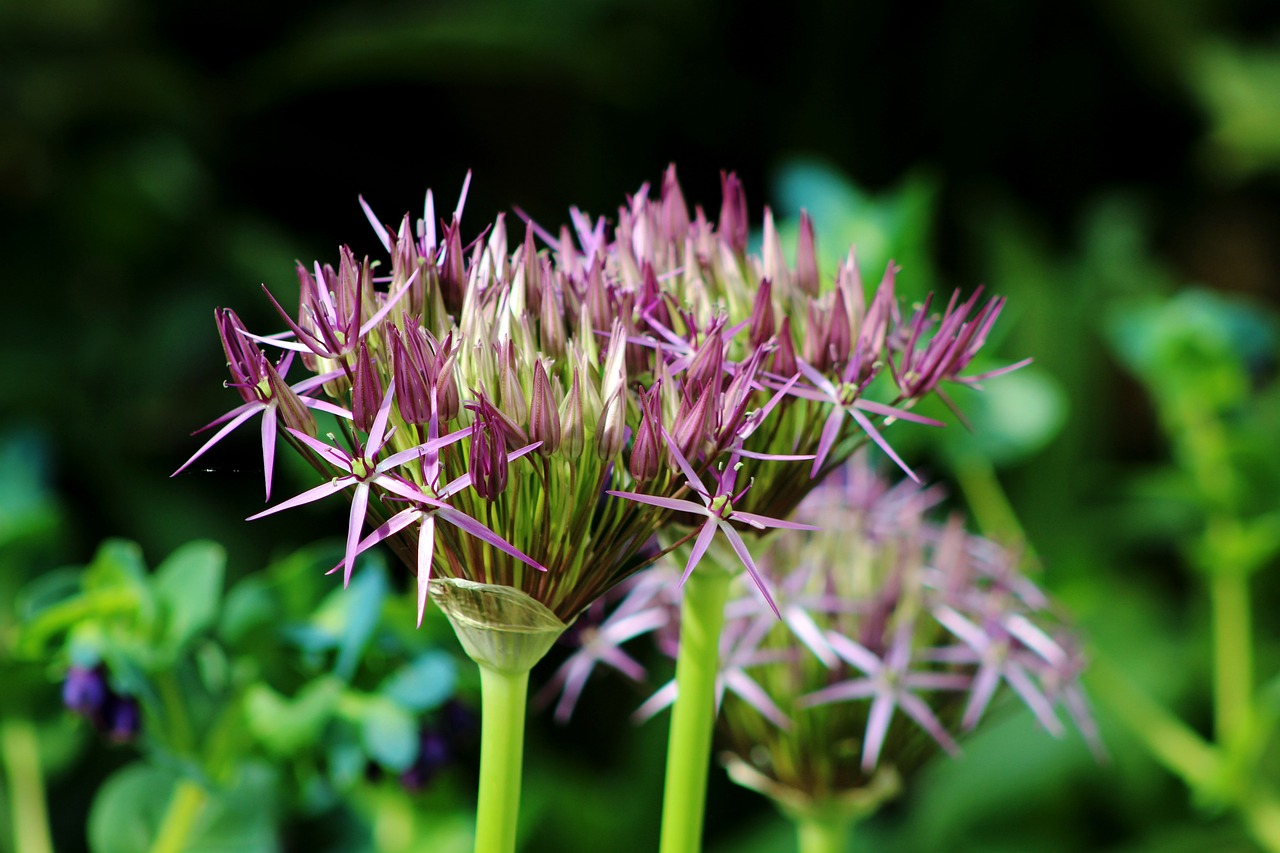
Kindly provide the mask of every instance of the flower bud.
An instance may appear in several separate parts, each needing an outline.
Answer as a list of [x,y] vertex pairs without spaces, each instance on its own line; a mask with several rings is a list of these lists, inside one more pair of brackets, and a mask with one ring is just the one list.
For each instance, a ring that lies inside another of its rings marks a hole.
[[[566,334],[563,309],[554,283],[554,274],[548,266],[542,270],[542,286],[539,298],[539,347],[542,353],[554,359],[563,357],[565,350]],[[536,261],[540,264],[547,263],[543,258]]]
[[[676,445],[688,461],[693,462],[707,435],[709,414],[718,408],[720,393],[711,393],[709,388],[707,392],[694,394],[693,399],[686,393],[676,417],[672,432],[672,437]],[[674,457],[671,464],[675,467]]]
[[280,419],[285,426],[297,430],[313,437],[317,435],[317,424],[310,410],[302,401],[296,392],[287,384],[273,365],[264,359],[263,364],[270,396],[276,400]]
[[847,306],[842,289],[837,289],[834,294],[833,304],[827,321],[825,333],[825,349],[828,357],[833,365],[840,366],[849,359],[851,344],[851,324]]
[[393,327],[388,328],[393,367],[393,375],[396,385],[396,400],[401,417],[407,424],[426,424],[430,419],[432,406],[431,391],[431,381],[422,333],[418,326],[411,326],[403,336]]
[[788,293],[790,288],[790,273],[785,258],[780,237],[776,228],[771,210],[766,206],[764,214],[764,220],[762,254],[762,265],[764,275],[772,281],[776,282],[783,293]]
[[619,385],[604,402],[599,420],[596,425],[595,442],[596,453],[601,460],[608,461],[616,457],[623,447],[626,436],[626,406],[625,389]]
[[746,199],[744,189],[736,174],[722,172],[722,204],[718,225],[718,231],[722,239],[733,253],[740,255],[745,252],[748,244],[749,228]]
[[794,346],[789,316],[783,316],[776,338],[776,349],[772,352],[771,369],[774,374],[788,380],[798,372],[797,358]]
[[812,221],[807,212],[802,209],[801,214],[796,253],[796,265],[794,282],[801,291],[811,297],[816,297],[820,289],[820,275],[817,258],[814,230]]
[[676,242],[683,240],[689,231],[690,221],[688,208],[677,180],[675,165],[670,164],[664,175],[662,189],[660,220],[663,230],[663,236],[667,241]]
[[510,340],[499,346],[498,356],[499,368],[499,387],[501,394],[500,407],[512,422],[522,427],[527,423],[528,405],[520,381],[513,343]]
[[541,360],[535,362],[534,373],[534,384],[529,426],[529,437],[531,441],[541,442],[536,451],[545,456],[553,454],[561,445],[561,421],[551,385]]
[[807,306],[807,318],[803,348],[805,360],[819,372],[825,372],[830,364],[826,346],[826,324],[821,307],[817,300],[809,300]]
[[[494,500],[505,490],[508,480],[508,460],[503,442],[484,416],[478,413],[471,426],[469,459],[472,484],[475,491],[483,498],[490,501]],[[486,409],[492,408],[482,399],[482,407]]]
[[585,434],[583,408],[581,396],[578,369],[574,368],[570,390],[561,402],[559,410],[559,419],[562,426],[562,438],[561,449],[571,460],[576,460],[583,451],[585,443]]
[[643,413],[632,448],[628,469],[635,480],[639,483],[644,483],[654,478],[659,471],[664,452],[662,433],[661,406],[659,396],[659,388],[656,386],[647,393],[641,390],[641,406]]
[[352,391],[352,411],[354,424],[361,430],[368,433],[374,421],[383,397],[383,390],[380,378],[375,368],[365,340],[360,340],[355,369],[355,376]]
[[772,281],[768,278],[763,278],[758,287],[750,317],[749,336],[749,343],[754,348],[759,347],[774,335],[776,326],[772,297]]

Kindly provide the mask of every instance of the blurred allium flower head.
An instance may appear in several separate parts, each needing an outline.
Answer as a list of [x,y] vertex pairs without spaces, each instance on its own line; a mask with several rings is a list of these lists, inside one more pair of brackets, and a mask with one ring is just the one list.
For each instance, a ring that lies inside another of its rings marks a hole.
[[[718,223],[687,205],[671,168],[657,188],[644,185],[619,209],[613,224],[571,208],[571,224],[553,233],[530,221],[512,234],[503,215],[476,237],[464,239],[461,222],[466,186],[451,216],[439,219],[429,192],[422,220],[387,226],[364,207],[388,258],[374,263],[342,247],[337,264],[299,265],[296,312],[271,295],[286,331],[266,336],[250,333],[229,309],[215,314],[240,406],[209,426],[222,426],[187,465],[233,429],[260,413],[268,493],[276,439],[281,436],[321,474],[324,482],[253,517],[338,495],[350,501],[343,575],[349,579],[357,553],[386,540],[418,575],[420,614],[432,576],[510,587],[529,595],[564,623],[658,555],[648,546],[659,529],[680,531],[662,541],[666,550],[688,545],[687,576],[714,542],[723,542],[749,572],[756,572],[746,538],[771,527],[798,527],[784,520],[810,489],[860,445],[873,442],[905,468],[883,435],[893,420],[941,425],[912,411],[916,402],[948,382],[972,384],[984,375],[962,376],[1001,311],[1003,299],[953,298],[940,315],[924,305],[904,316],[895,298],[892,264],[869,297],[852,254],[834,272],[819,269],[812,223],[803,216],[794,265],[787,263],[771,214],[765,211],[762,256],[748,255],[747,203],[739,180],[726,174]],[[289,385],[283,377],[295,362],[313,375]]]
[[[781,619],[744,585],[729,603],[721,643],[719,728],[726,766],[734,780],[768,795],[787,810],[869,809],[897,791],[903,779],[939,751],[957,752],[957,739],[981,721],[1002,691],[1018,698],[1051,734],[1064,733],[1063,712],[1097,749],[1097,736],[1078,680],[1083,658],[1073,633],[1057,618],[1047,597],[1018,570],[1017,555],[965,530],[958,516],[943,524],[926,517],[941,492],[905,480],[893,486],[877,476],[861,454],[815,489],[799,507],[796,518],[818,529],[773,537],[755,561],[757,569],[772,587]],[[582,686],[575,679],[596,663],[605,663],[634,678],[639,665],[616,645],[651,630],[666,654],[675,655],[679,606],[678,567],[660,564],[636,577],[630,592],[591,634],[593,640],[568,659],[552,683],[565,686],[557,716],[566,719]],[[673,681],[658,691],[637,713],[642,718],[658,712],[675,698]]]

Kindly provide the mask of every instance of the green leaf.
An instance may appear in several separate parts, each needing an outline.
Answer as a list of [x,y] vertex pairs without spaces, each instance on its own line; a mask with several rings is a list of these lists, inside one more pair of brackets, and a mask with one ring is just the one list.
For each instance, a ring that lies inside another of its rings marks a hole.
[[[240,853],[272,853],[280,848],[276,839],[275,820],[277,779],[275,771],[262,763],[240,767],[232,786],[205,792],[207,797],[198,808],[190,832],[181,848],[186,853],[223,853],[232,849]],[[171,771],[141,763],[134,763],[117,772],[103,785],[94,801],[89,817],[88,836],[92,853],[137,853],[151,847],[169,810],[178,786],[178,777]]]
[[167,612],[165,643],[173,650],[180,649],[192,638],[212,625],[218,613],[226,562],[225,550],[215,542],[199,541],[186,544],[173,552],[155,572],[154,587]]
[[410,710],[424,712],[439,706],[453,695],[457,676],[456,664],[452,656],[442,651],[432,650],[421,655],[386,678],[379,688],[381,694]]
[[334,671],[341,678],[349,681],[355,673],[365,646],[377,625],[388,589],[385,566],[379,555],[371,554],[362,559],[356,568],[349,588],[335,590],[325,599],[315,613],[312,625],[324,634],[337,640],[339,649]]
[[107,539],[100,545],[91,562],[85,569],[82,584],[86,592],[125,587],[129,588],[144,587],[146,583],[146,569],[140,546],[136,543],[120,539]]
[[303,687],[294,699],[289,700],[265,684],[255,683],[246,690],[244,705],[247,724],[253,735],[273,754],[279,756],[290,756],[319,741],[322,731],[331,718],[342,693],[342,683],[336,679],[326,677],[315,680]]
[[218,627],[218,634],[228,645],[235,645],[241,641],[252,631],[264,625],[275,624],[279,618],[280,603],[269,582],[259,575],[250,575],[233,586],[225,598]]
[[361,708],[360,731],[362,744],[369,757],[388,770],[399,772],[406,770],[413,763],[419,748],[418,725],[412,714],[388,698],[375,695]]

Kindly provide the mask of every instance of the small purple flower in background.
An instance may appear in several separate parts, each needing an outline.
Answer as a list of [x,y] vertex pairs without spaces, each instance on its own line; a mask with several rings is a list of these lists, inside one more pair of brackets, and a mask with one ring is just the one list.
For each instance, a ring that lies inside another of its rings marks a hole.
[[[1096,751],[1097,735],[1078,679],[1083,660],[1077,642],[1053,614],[1049,600],[1017,569],[1015,556],[989,541],[966,533],[955,518],[943,525],[929,520],[925,513],[939,501],[940,491],[905,481],[891,487],[859,456],[811,493],[795,516],[817,529],[773,538],[755,562],[761,578],[772,585],[781,619],[742,583],[727,609],[721,648],[719,725],[726,763],[734,779],[773,797],[789,809],[819,808],[851,798],[865,805],[869,796],[884,798],[897,791],[903,779],[938,751],[957,752],[959,735],[976,727],[1006,686],[1054,736],[1065,732],[1057,711],[1062,707]],[[648,570],[602,625],[651,623],[661,650],[673,655],[680,602],[679,567],[666,563]],[[595,662],[624,654],[617,646],[639,632],[600,630],[560,671],[586,674]],[[559,676],[548,688],[563,688],[556,719],[566,718],[582,687]],[[675,694],[675,681],[663,686],[636,714],[643,719],[669,705]]]
[[64,706],[89,721],[97,731],[115,743],[131,742],[141,730],[141,711],[136,698],[113,691],[108,682],[107,669],[101,664],[90,667],[73,664],[68,670],[62,693]]

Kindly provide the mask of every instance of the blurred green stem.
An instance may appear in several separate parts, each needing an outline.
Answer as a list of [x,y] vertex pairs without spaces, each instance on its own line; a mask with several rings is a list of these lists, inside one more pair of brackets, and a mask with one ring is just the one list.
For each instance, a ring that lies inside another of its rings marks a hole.
[[796,820],[799,853],[843,853],[848,849],[851,821],[848,817],[827,817],[800,818]]
[[1220,567],[1210,578],[1210,597],[1212,601],[1215,732],[1217,741],[1229,751],[1238,747],[1247,730],[1252,698],[1252,652],[1250,604],[1247,575],[1234,571],[1232,567]]
[[1197,733],[1135,685],[1107,658],[1097,655],[1090,666],[1090,681],[1097,695],[1141,742],[1155,759],[1193,788],[1207,786],[1219,772],[1221,761],[1219,751],[1202,739]]
[[954,467],[958,483],[982,533],[986,536],[1007,545],[1024,550],[1024,560],[1032,568],[1039,569],[1041,565],[1039,557],[1029,540],[1014,508],[1008,497],[990,460],[978,452],[956,453]]
[[50,836],[43,778],[41,769],[37,734],[34,724],[25,718],[14,717],[0,723],[0,750],[9,784],[10,804],[10,817],[13,827],[15,850],[24,853],[52,853],[53,848]]
[[528,671],[516,672],[500,671],[480,664],[482,702],[480,776],[476,823],[476,853],[512,853],[515,849],[521,784],[523,743],[528,677]]
[[661,830],[660,853],[695,853],[700,849],[712,735],[716,712],[715,702],[719,644],[731,574],[705,560],[692,574],[684,584],[676,675],[677,693],[673,708],[668,747]]
[[180,853],[187,849],[190,836],[208,801],[208,793],[204,787],[191,779],[183,778],[178,781],[149,853]]

